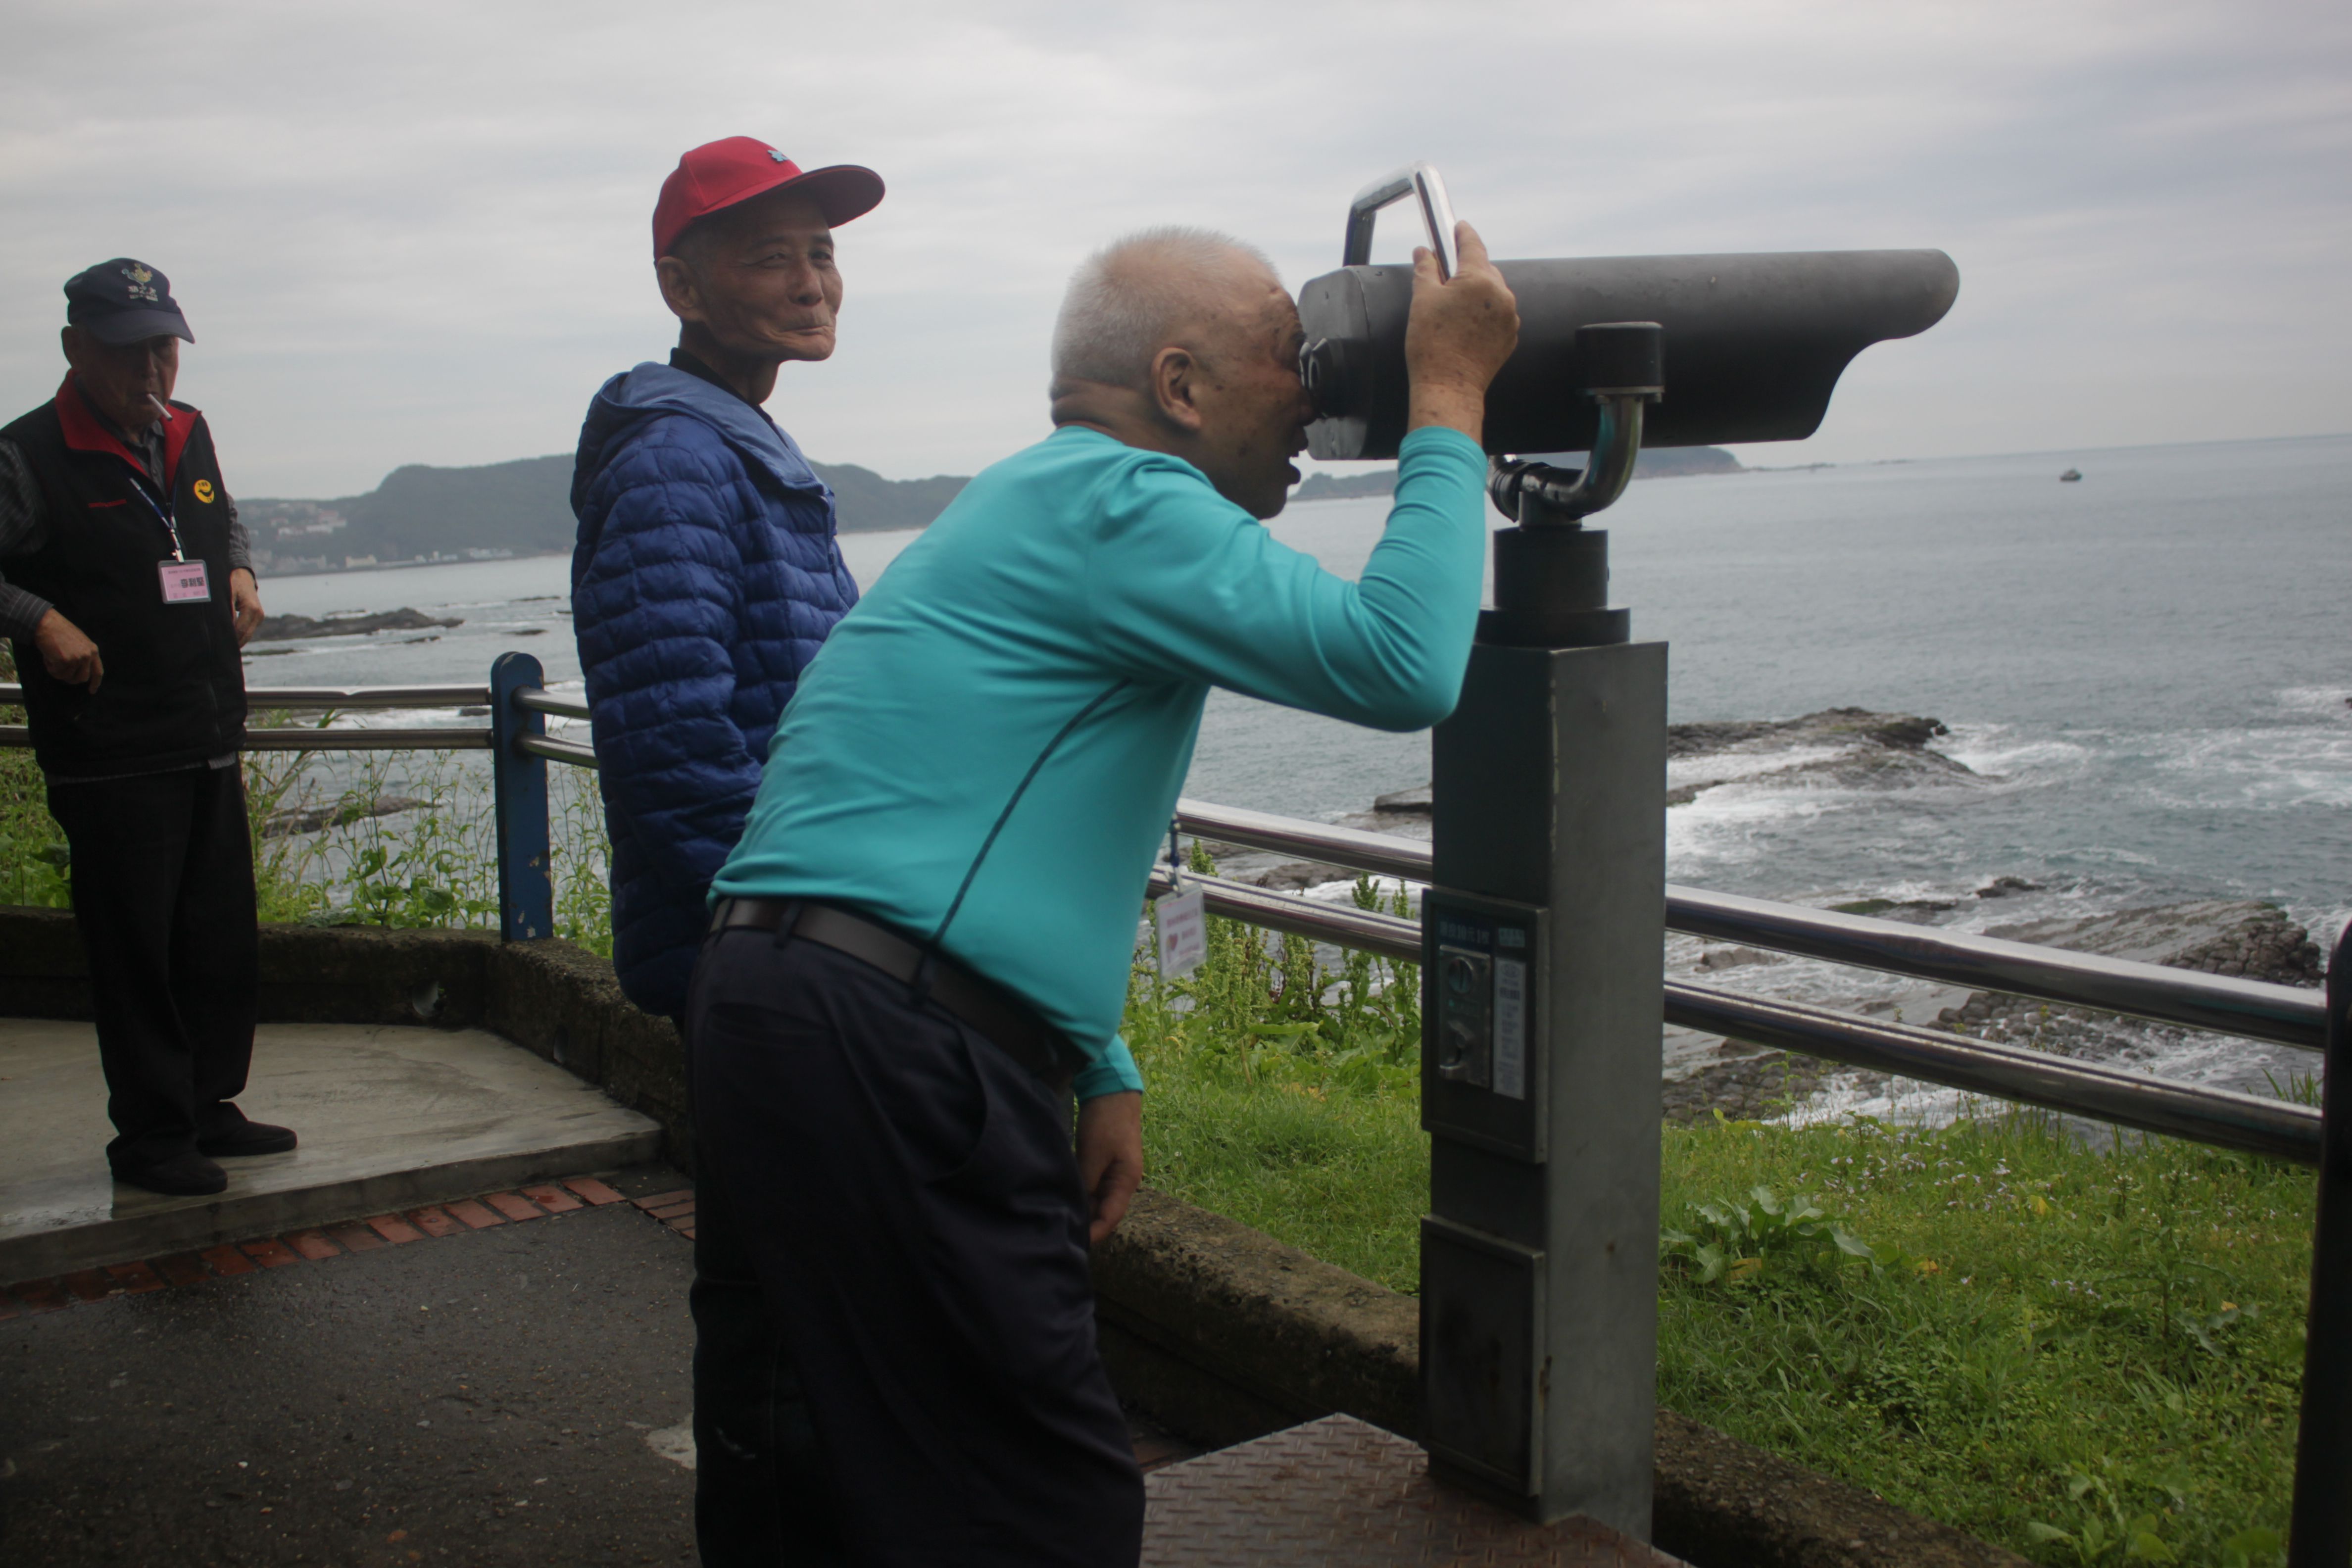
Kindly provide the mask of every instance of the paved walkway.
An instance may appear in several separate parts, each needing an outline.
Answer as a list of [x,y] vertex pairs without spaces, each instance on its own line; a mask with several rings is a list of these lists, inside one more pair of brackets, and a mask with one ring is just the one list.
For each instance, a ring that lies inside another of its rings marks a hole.
[[[691,1191],[675,1170],[648,1165],[600,1179],[575,1179],[109,1269],[93,1269],[0,1293],[0,1563],[85,1564],[531,1564],[691,1563]],[[1138,1456],[1154,1467],[1197,1451],[1139,1421]]]
[[656,1124],[531,1053],[485,1031],[361,1026],[268,1024],[258,1030],[251,1087],[239,1102],[255,1118],[295,1126],[302,1141],[296,1153],[226,1162],[232,1185],[218,1197],[167,1198],[113,1184],[103,1159],[110,1131],[94,1033],[89,1023],[0,1017],[0,1284],[200,1247],[654,1158],[659,1143]]

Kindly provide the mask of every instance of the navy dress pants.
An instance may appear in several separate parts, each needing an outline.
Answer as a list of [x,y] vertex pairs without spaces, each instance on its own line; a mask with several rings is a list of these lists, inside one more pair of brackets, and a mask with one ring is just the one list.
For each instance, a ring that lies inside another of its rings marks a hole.
[[91,980],[94,1015],[115,1137],[107,1149],[112,1168],[133,1171],[194,1150],[196,1138],[222,1131],[246,1120],[232,1101],[246,1088],[257,1016],[258,953],[255,882],[241,770],[234,765],[50,786],[47,800],[70,847],[72,907]]
[[[688,1030],[697,1123],[698,1272],[697,1383],[698,1449],[715,1484],[698,1488],[698,1531],[707,1568],[747,1563],[940,1568],[1131,1568],[1139,1554],[1144,1496],[1129,1432],[1097,1355],[1087,1240],[1088,1210],[1055,1092],[977,1033],[875,969],[820,944],[739,927],[708,940],[694,981]],[[763,1335],[737,1310],[744,1273],[756,1279],[773,1331]]]

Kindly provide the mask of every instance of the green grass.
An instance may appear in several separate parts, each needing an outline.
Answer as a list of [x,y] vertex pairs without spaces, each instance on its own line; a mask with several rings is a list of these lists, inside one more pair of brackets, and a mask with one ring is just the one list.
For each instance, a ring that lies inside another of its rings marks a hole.
[[[2133,1137],[2103,1152],[2039,1116],[1988,1109],[1939,1131],[1861,1121],[1801,1128],[1741,1122],[1664,1129],[1661,1208],[1671,1245],[1660,1291],[1660,1401],[1671,1408],[2047,1563],[2149,1562],[2253,1565],[2275,1561],[2287,1511],[2314,1194],[2308,1172],[2174,1141]],[[1354,1053],[1319,1029],[1287,1037],[1221,1026],[1216,994],[1233,990],[1237,949],[1213,943],[1194,1005],[1171,1012],[1162,989],[1139,972],[1128,1035],[1146,1074],[1148,1181],[1401,1291],[1417,1288],[1417,1222],[1428,1197],[1412,1053]],[[1280,969],[1260,948],[1256,979]]]

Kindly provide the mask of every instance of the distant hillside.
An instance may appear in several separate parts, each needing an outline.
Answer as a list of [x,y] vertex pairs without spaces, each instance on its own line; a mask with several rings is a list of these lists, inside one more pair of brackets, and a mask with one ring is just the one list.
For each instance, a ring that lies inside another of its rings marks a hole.
[[[1745,472],[1743,466],[1727,449],[1709,447],[1642,449],[1636,459],[1635,479]],[[1292,500],[1301,501],[1385,496],[1393,492],[1396,469],[1392,467],[1343,475],[1323,473],[1308,476],[1292,494]],[[1581,468],[1588,458],[1582,452],[1532,455],[1566,467]]]
[[[571,549],[576,530],[568,497],[573,459],[569,453],[468,468],[401,467],[368,494],[324,500],[240,499],[238,510],[254,531],[257,563],[264,572],[292,573],[410,561],[489,559]],[[839,526],[845,531],[920,528],[934,519],[967,481],[960,476],[892,481],[859,466],[811,464],[837,497]]]

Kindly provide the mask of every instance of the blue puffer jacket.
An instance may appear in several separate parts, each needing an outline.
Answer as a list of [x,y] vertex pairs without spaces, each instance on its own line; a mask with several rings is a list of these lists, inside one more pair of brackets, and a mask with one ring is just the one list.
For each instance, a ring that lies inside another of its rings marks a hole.
[[762,413],[720,387],[668,365],[646,363],[605,383],[593,402],[580,437],[572,497],[580,529],[572,569],[573,617],[610,833],[615,966],[625,995],[649,1013],[678,1016],[707,920],[706,889],[737,841],[758,787],[772,732],[805,666],[858,594],[835,543],[835,500],[791,439]]

